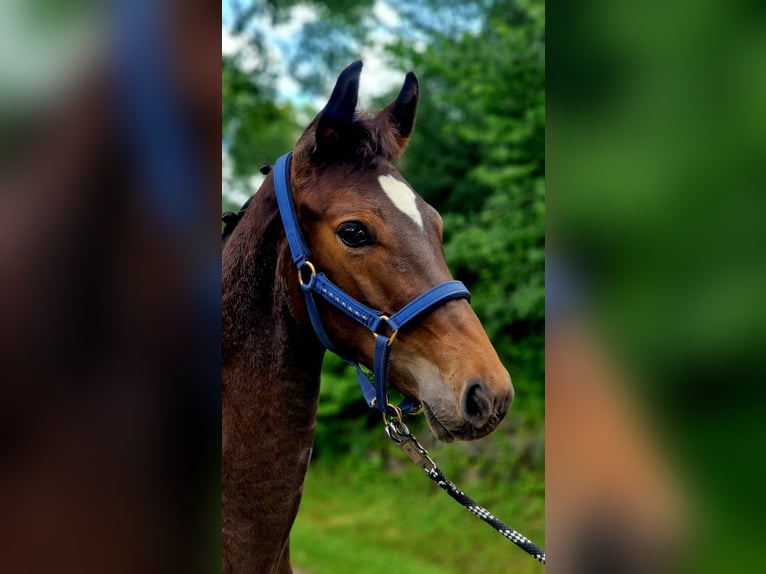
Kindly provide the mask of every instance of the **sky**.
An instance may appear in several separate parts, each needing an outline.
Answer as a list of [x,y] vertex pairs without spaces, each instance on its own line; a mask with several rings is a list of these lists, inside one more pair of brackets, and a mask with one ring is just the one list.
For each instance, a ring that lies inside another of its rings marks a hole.
[[[303,25],[318,18],[316,11],[311,6],[297,5],[290,10],[290,16],[285,23],[273,27],[263,19],[255,20],[254,27],[264,38],[271,60],[275,62],[278,75],[276,86],[280,97],[289,102],[299,105],[312,104],[316,109],[320,109],[326,101],[324,96],[312,98],[302,92],[299,85],[288,74],[285,53],[296,47],[297,35]],[[383,25],[371,34],[373,42],[363,48],[358,56],[365,64],[360,89],[360,107],[368,105],[373,98],[382,94],[401,84],[405,71],[391,68],[385,61],[383,45],[390,38]],[[224,2],[222,13],[222,54],[233,54],[247,42],[231,33],[232,14],[228,2]],[[385,25],[395,25],[398,19],[397,13],[383,0],[377,0],[373,8],[371,17]],[[252,67],[253,61],[248,66],[248,57],[243,57],[243,65],[245,69]]]
[[[264,39],[277,75],[276,87],[279,98],[298,107],[309,105],[318,111],[323,107],[329,94],[309,97],[287,71],[287,61],[284,54],[295,48],[299,31],[304,24],[318,18],[316,11],[311,6],[297,5],[290,10],[290,17],[283,23],[273,27],[264,19],[254,20],[253,27]],[[372,11],[372,17],[383,24],[372,33],[372,43],[362,49],[358,57],[364,62],[359,97],[359,107],[363,109],[369,106],[372,99],[402,84],[405,71],[391,68],[385,61],[383,46],[390,38],[383,25],[392,26],[397,23],[398,15],[384,0],[377,0]],[[222,162],[223,168],[222,193],[241,204],[259,187],[264,177],[257,173],[247,182],[233,182],[231,176],[231,163],[222,145]],[[227,55],[239,52],[247,43],[246,38],[238,37],[231,32],[232,13],[228,2],[222,2],[222,54]],[[255,67],[257,55],[246,51],[241,55],[241,65],[246,71]],[[311,118],[307,117],[304,121],[309,122]]]

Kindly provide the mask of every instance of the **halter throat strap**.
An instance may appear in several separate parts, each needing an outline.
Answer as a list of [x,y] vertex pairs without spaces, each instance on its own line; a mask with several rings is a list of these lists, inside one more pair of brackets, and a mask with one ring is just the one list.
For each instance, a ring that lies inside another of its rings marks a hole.
[[[359,383],[363,394],[369,406],[391,416],[417,412],[421,404],[408,398],[395,407],[388,402],[387,391],[387,382],[391,345],[395,340],[398,330],[448,301],[458,299],[467,299],[470,303],[470,293],[461,281],[448,281],[434,286],[411,301],[390,317],[361,303],[337,286],[310,262],[311,252],[302,234],[291,192],[290,175],[292,151],[279,157],[273,172],[275,190],[279,209],[292,257],[298,271],[298,278],[305,297],[309,316],[316,335],[325,347],[356,368]],[[340,311],[366,327],[375,337],[372,380],[364,373],[359,364],[342,357],[329,338],[322,324],[315,296],[319,296]]]

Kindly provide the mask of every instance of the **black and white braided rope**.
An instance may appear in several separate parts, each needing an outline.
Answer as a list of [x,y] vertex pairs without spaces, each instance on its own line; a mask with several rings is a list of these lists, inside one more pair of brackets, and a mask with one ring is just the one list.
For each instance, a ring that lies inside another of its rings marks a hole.
[[515,544],[531,556],[544,565],[545,561],[545,552],[541,548],[517,531],[509,527],[469,497],[445,476],[407,427],[400,418],[393,417],[386,424],[386,433],[410,458],[414,463],[421,467],[432,480],[455,500],[477,517],[490,525],[503,536]]
[[434,466],[433,468],[426,470],[428,476],[454,499],[476,516],[491,526],[503,536],[518,546],[541,563],[545,565],[545,553],[541,548],[517,531],[509,527],[484,508],[469,497],[445,476],[438,467]]

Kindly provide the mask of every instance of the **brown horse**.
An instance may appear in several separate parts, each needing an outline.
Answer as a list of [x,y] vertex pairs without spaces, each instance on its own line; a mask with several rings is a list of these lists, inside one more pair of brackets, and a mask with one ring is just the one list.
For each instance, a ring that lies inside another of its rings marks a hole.
[[[223,253],[223,395],[222,400],[223,480],[223,567],[225,572],[290,573],[288,535],[296,515],[313,444],[321,365],[325,349],[313,330],[278,210],[273,174],[269,174],[226,242]],[[451,279],[442,250],[442,220],[436,211],[417,196],[393,165],[403,152],[413,128],[419,93],[417,78],[409,72],[397,98],[373,118],[355,114],[361,62],[355,62],[342,71],[328,103],[296,143],[289,175],[292,194],[302,232],[313,254],[313,265],[351,296],[373,308],[391,314],[431,287]],[[443,441],[478,439],[494,430],[514,399],[511,381],[467,300],[450,300],[401,331],[391,349],[389,380],[402,394],[421,403],[434,436]],[[372,367],[374,339],[368,330],[322,300],[318,309],[327,334],[342,357]]]

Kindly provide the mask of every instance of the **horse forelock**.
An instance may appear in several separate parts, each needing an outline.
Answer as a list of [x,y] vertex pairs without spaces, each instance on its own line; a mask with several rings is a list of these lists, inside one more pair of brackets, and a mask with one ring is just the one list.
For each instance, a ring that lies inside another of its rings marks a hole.
[[397,136],[390,123],[381,121],[377,118],[364,114],[356,114],[352,123],[344,126],[331,146],[326,145],[318,146],[315,138],[316,120],[312,122],[296,144],[294,163],[297,169],[325,168],[333,164],[348,165],[358,169],[375,167],[381,160],[395,164],[403,152],[402,142]]
[[353,159],[362,164],[372,164],[381,159],[393,163],[398,160],[402,152],[400,141],[388,123],[382,123],[374,118],[360,115],[354,122],[358,128],[359,134]]

